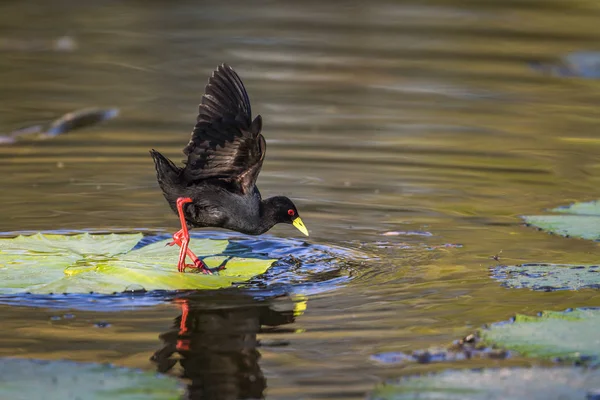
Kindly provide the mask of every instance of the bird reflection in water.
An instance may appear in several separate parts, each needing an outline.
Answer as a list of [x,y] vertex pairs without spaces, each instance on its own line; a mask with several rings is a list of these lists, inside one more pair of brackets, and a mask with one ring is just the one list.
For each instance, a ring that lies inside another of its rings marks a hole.
[[181,307],[181,315],[175,318],[173,328],[159,336],[165,345],[151,357],[160,373],[175,372],[179,363],[182,372],[178,375],[188,382],[185,399],[215,399],[219,400],[256,399],[264,398],[266,380],[259,366],[260,352],[256,349],[260,345],[256,335],[262,332],[264,326],[278,326],[294,322],[296,303],[287,295],[259,299],[235,290],[224,290],[217,292],[197,292],[174,301]]

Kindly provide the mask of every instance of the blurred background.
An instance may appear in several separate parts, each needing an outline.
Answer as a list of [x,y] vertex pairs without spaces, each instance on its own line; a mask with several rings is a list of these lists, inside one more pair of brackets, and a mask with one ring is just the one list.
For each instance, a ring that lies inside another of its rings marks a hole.
[[[117,118],[40,141],[25,135],[12,143],[0,144],[0,231],[9,234],[24,231],[140,231],[165,233],[177,230],[177,219],[161,196],[149,150],[154,147],[178,163],[195,121],[198,104],[211,71],[225,61],[242,77],[250,96],[254,115],[262,114],[267,153],[258,185],[264,197],[280,194],[293,198],[311,234],[309,244],[341,249],[335,278],[295,270],[299,282],[333,281],[309,298],[306,312],[294,324],[263,339],[286,343],[261,349],[261,366],[268,398],[363,398],[373,385],[386,378],[440,367],[377,364],[370,356],[383,351],[407,351],[446,344],[485,323],[506,319],[515,313],[600,304],[594,291],[536,294],[526,290],[510,292],[489,278],[490,257],[501,252],[502,262],[595,262],[595,243],[555,238],[522,226],[520,215],[542,213],[545,209],[600,196],[599,132],[600,76],[600,5],[593,1],[473,1],[468,0],[299,2],[255,1],[4,1],[0,5],[0,133],[6,134],[31,125],[46,124],[68,112],[89,107],[118,108]],[[66,332],[45,324],[52,310],[3,308],[2,354],[52,358],[63,357],[153,369],[148,357],[159,345],[158,334],[170,328],[175,309],[165,306],[128,314],[109,314],[113,329],[93,334],[85,350],[54,337],[83,338],[95,329],[83,323]],[[266,235],[269,240],[300,235],[293,227],[279,225]],[[360,263],[352,254],[363,254]]]

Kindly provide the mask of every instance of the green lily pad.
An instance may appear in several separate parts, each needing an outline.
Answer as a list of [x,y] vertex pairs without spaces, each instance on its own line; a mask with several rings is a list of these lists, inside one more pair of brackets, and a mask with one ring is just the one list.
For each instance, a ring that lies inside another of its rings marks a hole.
[[522,217],[526,223],[545,231],[567,237],[573,237],[591,240],[600,240],[600,201],[591,201],[593,202],[575,203],[569,206],[558,207],[550,211],[561,214],[559,215],[547,215],[525,216]]
[[0,399],[23,400],[37,399],[54,400],[155,400],[180,399],[184,391],[176,379],[163,375],[107,365],[66,361],[49,361],[5,358],[0,360]]
[[560,367],[562,368],[512,368],[473,370],[450,370],[437,374],[403,378],[395,382],[388,382],[377,387],[369,397],[372,400],[485,400],[575,400],[596,399],[600,392],[600,370]]
[[600,289],[600,266],[596,265],[589,266],[575,265],[551,264],[521,264],[523,265],[507,266],[503,265],[491,267],[492,277],[502,282],[503,286],[511,288],[527,288],[538,291],[572,290],[589,289]]
[[600,309],[593,308],[560,312],[545,311],[538,316],[517,315],[512,322],[495,324],[486,329],[481,330],[480,335],[485,343],[520,353],[526,356],[546,358],[558,358],[562,360],[581,362],[597,365],[600,361]]
[[92,235],[88,233],[76,235],[60,235],[38,234],[13,238],[0,239],[0,295],[24,293],[46,294],[53,293],[108,293],[121,292],[133,285],[149,290],[212,289],[227,287],[237,282],[242,282],[265,272],[273,263],[275,259],[232,257],[222,254],[229,244],[228,240],[191,239],[190,247],[211,269],[225,263],[225,269],[213,275],[197,273],[179,273],[176,268],[179,251],[178,246],[166,246],[169,239],[139,247],[143,234],[116,234]]

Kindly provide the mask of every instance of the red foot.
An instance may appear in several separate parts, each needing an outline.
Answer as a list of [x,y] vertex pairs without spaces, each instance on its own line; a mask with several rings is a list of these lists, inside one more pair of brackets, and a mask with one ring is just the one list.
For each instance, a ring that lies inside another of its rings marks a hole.
[[[188,247],[190,238],[185,219],[183,208],[185,204],[192,202],[192,199],[188,197],[184,198],[182,197],[177,199],[177,208],[182,228],[173,235],[173,242],[167,244],[171,246],[176,244],[181,247],[178,262],[178,272],[184,272],[186,267],[197,268],[206,274],[212,274],[212,272]],[[185,264],[186,255],[190,257],[194,264]]]

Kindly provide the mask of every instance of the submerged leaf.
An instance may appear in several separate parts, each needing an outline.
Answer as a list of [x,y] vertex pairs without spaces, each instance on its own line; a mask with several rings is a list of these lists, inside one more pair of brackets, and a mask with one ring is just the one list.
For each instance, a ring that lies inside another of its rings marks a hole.
[[560,312],[544,312],[539,316],[533,317],[522,315],[517,315],[513,322],[494,324],[479,333],[485,343],[496,346],[528,356],[547,358],[558,358],[566,360],[596,364],[600,363],[600,309],[591,308]]
[[579,203],[574,203],[568,206],[560,206],[553,209],[551,211],[559,213],[580,215],[595,216],[600,217],[600,201],[596,200],[596,201],[585,202]]
[[138,400],[155,400],[180,399],[183,391],[181,386],[175,378],[153,373],[92,363],[79,363],[68,361],[52,361],[4,358],[0,360],[0,398],[18,400],[42,399],[49,400],[85,399]]
[[573,290],[586,289],[600,289],[600,266],[596,265],[588,266],[572,265],[550,264],[524,264],[513,266],[505,266],[503,265],[492,267],[492,277],[502,282],[503,286],[511,288],[527,288],[538,291]]
[[481,358],[503,359],[508,357],[509,353],[503,350],[499,350],[486,347],[477,348],[473,346],[461,346],[455,345],[449,348],[432,348],[425,350],[418,350],[411,353],[395,352],[378,353],[371,356],[371,360],[383,364],[399,364],[416,363],[425,364],[445,362],[457,362]]
[[600,201],[591,201],[593,202],[577,203],[568,206],[558,207],[550,211],[562,214],[564,215],[550,215],[522,216],[526,223],[548,232],[558,234],[564,236],[581,238],[591,240],[600,240]]
[[567,54],[560,59],[552,63],[538,62],[533,62],[530,64],[533,69],[549,75],[564,77],[578,77],[592,79],[600,79],[600,52],[596,51],[578,51]]
[[226,240],[191,239],[190,247],[211,269],[224,264],[226,268],[213,275],[206,275],[199,273],[179,273],[176,268],[179,251],[178,246],[165,246],[170,241],[166,240],[136,248],[143,234],[75,235],[52,235],[38,234],[30,236],[21,236],[10,239],[0,239],[0,294],[13,294],[27,292],[42,294],[53,293],[107,293],[120,292],[130,285],[141,285],[145,290],[204,289],[215,289],[229,286],[236,282],[245,281],[266,271],[275,260],[260,258],[231,257],[222,254],[230,243]]
[[411,400],[415,399],[430,400],[569,400],[581,400],[595,398],[591,397],[600,389],[600,370],[592,370],[580,368],[563,368],[511,368],[476,370],[451,370],[436,374],[403,378],[395,382],[390,382],[378,386],[368,398],[372,400]]

